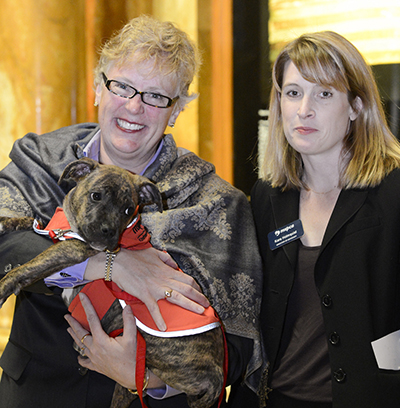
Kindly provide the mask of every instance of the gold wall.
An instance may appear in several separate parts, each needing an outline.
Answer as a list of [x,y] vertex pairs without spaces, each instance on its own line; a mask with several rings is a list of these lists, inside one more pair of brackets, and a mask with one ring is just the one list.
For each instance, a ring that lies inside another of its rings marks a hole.
[[278,53],[286,43],[304,33],[328,30],[335,31],[342,35],[354,44],[363,55],[369,64],[374,65],[400,63],[400,2],[396,0],[303,0],[269,0],[270,13],[269,28],[269,36],[271,48],[270,59],[274,61]]
[[[93,78],[93,69],[97,61],[97,49],[114,32],[130,19],[144,13],[152,15],[159,19],[172,21],[188,33],[201,47],[203,58],[203,67],[199,78],[193,85],[193,91],[201,93],[202,97],[190,104],[189,108],[180,115],[173,132],[178,144],[197,153],[205,159],[215,163],[219,174],[228,181],[232,181],[232,155],[229,147],[232,137],[231,129],[225,122],[232,123],[230,99],[213,103],[213,83],[217,83],[221,94],[230,95],[232,86],[229,74],[232,68],[231,54],[225,52],[220,56],[219,47],[232,47],[230,35],[231,0],[18,0],[2,0],[0,15],[0,44],[2,51],[0,62],[0,122],[2,133],[0,140],[0,169],[8,163],[8,154],[14,141],[29,132],[43,133],[73,124],[88,121],[96,121],[96,111],[94,107]],[[0,311],[0,354],[7,341],[15,302],[14,297],[9,299]],[[220,39],[221,27],[227,27],[228,33]],[[221,84],[220,75],[225,78]]]
[[2,52],[0,60],[0,121],[2,132],[0,140],[0,164],[2,168],[8,160],[8,153],[14,140],[29,131],[44,132],[84,119],[82,104],[85,100],[84,87],[84,33],[80,29],[84,24],[84,1],[74,1],[76,7],[71,8],[71,1],[2,0],[0,15],[0,41]]

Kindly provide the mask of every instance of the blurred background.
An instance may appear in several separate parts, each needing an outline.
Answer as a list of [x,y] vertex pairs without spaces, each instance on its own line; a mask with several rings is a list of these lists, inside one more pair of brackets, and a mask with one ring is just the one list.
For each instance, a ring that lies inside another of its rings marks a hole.
[[[248,194],[257,176],[258,139],[267,131],[268,104],[272,62],[284,44],[305,32],[332,30],[342,34],[358,48],[372,67],[376,75],[382,99],[392,131],[399,137],[400,111],[400,1],[394,0],[251,0],[1,0],[0,17],[0,124],[0,168],[9,162],[8,155],[14,141],[29,132],[43,133],[76,123],[97,120],[94,106],[93,73],[100,45],[129,20],[141,14],[148,14],[160,19],[174,22],[197,42],[202,52],[204,61],[200,76],[193,85],[193,90],[201,96],[180,116],[173,131],[177,144],[197,153],[203,158],[214,163],[218,174]],[[6,344],[13,313],[14,299],[9,299],[0,311],[0,353]]]

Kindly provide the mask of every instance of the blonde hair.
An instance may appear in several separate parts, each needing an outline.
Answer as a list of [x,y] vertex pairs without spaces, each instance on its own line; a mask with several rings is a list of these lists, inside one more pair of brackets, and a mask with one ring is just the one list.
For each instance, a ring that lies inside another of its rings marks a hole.
[[[273,84],[270,101],[269,131],[263,165],[260,172],[263,179],[268,181],[275,187],[286,189],[308,187],[302,180],[303,168],[301,156],[287,142],[283,129],[280,99],[284,72],[288,62],[292,62],[307,81],[338,90],[347,94],[350,105],[358,114],[344,140],[342,156],[348,160],[342,173],[340,183],[342,188],[363,188],[378,185],[386,175],[396,168],[400,167],[400,144],[388,127],[376,83],[372,71],[359,52],[348,40],[336,33],[327,31],[303,35],[290,43],[281,51],[274,64],[272,76]],[[362,108],[358,110],[357,97],[362,101]]]
[[192,100],[196,98],[198,94],[189,94],[189,87],[198,71],[201,64],[200,54],[195,44],[190,39],[187,34],[170,22],[161,22],[145,14],[131,20],[102,47],[98,64],[95,70],[94,82],[96,86],[102,83],[102,72],[106,73],[112,64],[122,65],[133,60],[140,63],[150,60],[154,61],[153,73],[165,76],[171,75],[177,80],[179,98],[177,102],[182,109]]

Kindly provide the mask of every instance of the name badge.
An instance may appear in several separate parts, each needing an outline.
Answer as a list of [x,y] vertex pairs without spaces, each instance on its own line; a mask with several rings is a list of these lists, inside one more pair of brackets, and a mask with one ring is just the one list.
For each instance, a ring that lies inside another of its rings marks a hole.
[[302,237],[304,234],[303,226],[300,220],[297,220],[273,231],[268,234],[268,238],[270,249],[274,250],[291,242]]

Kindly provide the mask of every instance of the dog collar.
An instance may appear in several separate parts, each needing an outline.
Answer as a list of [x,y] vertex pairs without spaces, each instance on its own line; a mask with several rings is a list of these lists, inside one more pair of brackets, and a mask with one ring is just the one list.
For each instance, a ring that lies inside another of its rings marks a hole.
[[85,241],[80,235],[72,231],[69,223],[62,208],[61,207],[57,207],[56,211],[46,228],[42,229],[39,221],[35,218],[33,225],[33,230],[37,233],[41,235],[45,235],[50,237],[54,243],[64,240],[69,239],[78,239],[82,241]]
[[[47,235],[52,239],[54,243],[68,239],[78,239],[85,242],[85,241],[79,234],[72,231],[64,211],[61,207],[57,207],[55,213],[45,228],[42,229],[38,221],[34,220],[33,228],[35,232],[41,235]],[[146,229],[140,222],[140,215],[138,215],[138,207],[137,207],[134,214],[134,219],[125,229],[121,235],[119,242],[119,245],[123,248],[136,250],[151,247],[150,238],[151,238]]]

